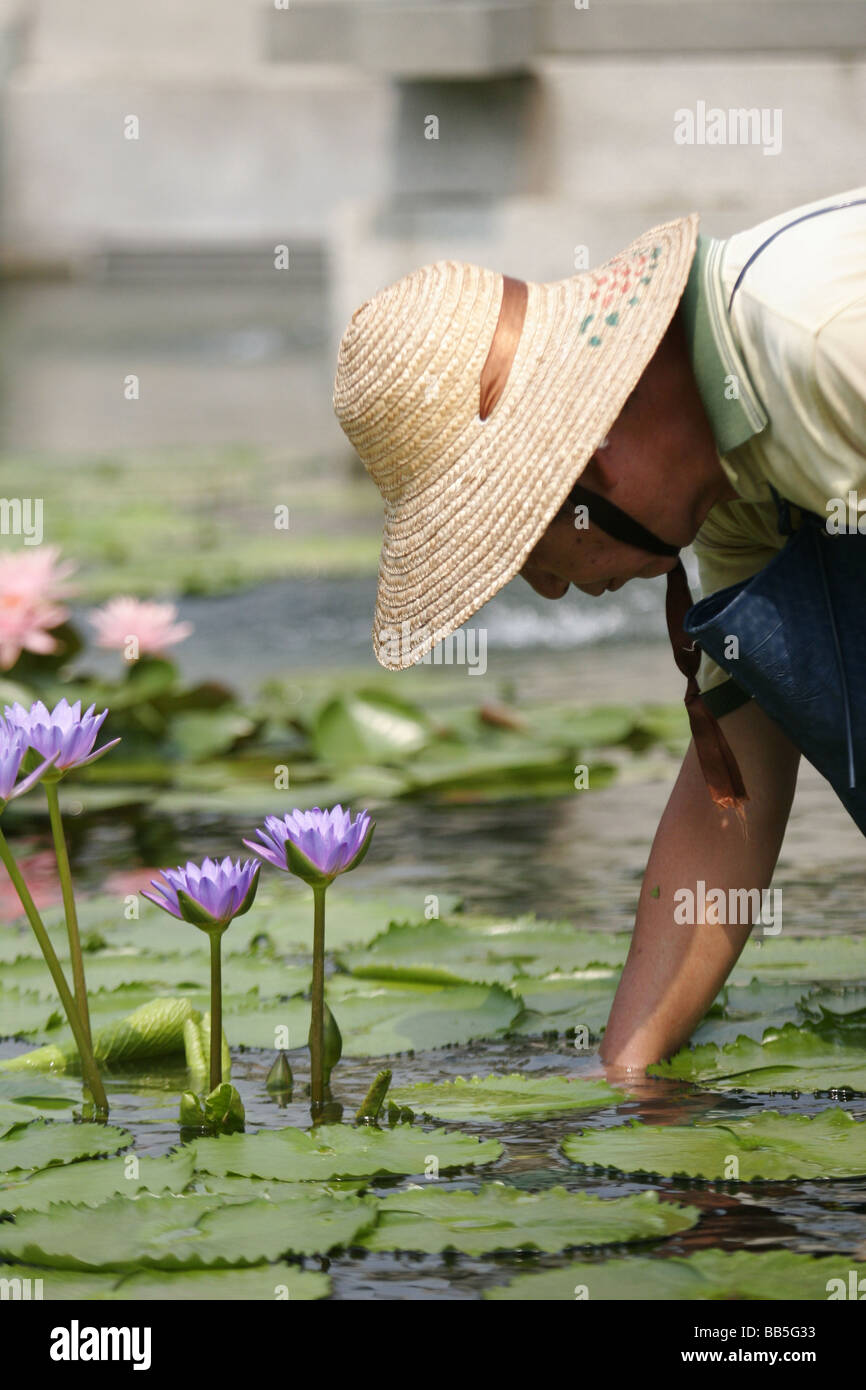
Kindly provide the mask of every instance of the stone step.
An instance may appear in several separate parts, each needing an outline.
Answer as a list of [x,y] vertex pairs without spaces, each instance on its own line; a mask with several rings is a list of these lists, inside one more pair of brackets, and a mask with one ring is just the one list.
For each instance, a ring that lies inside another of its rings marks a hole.
[[563,0],[539,0],[539,48],[548,54],[641,53],[759,54],[800,52],[840,54],[866,50],[866,8],[861,0],[587,0],[586,4]]
[[438,0],[434,3],[408,3],[404,0],[291,0],[286,9],[265,2],[264,48],[273,61],[345,61],[392,79],[485,77],[525,71],[538,48],[540,8],[536,0]]
[[487,77],[527,70],[540,55],[738,53],[848,53],[866,50],[866,11],[861,0],[692,0],[286,0],[284,9],[272,0],[262,0],[264,52],[275,62],[345,61],[394,79]]
[[207,65],[236,68],[253,64],[259,59],[263,0],[78,0],[38,0],[38,4],[28,6],[29,29],[28,56],[31,62],[56,66],[59,70],[98,64],[122,69],[130,64],[183,62],[190,67]]
[[[176,72],[120,73],[61,73],[45,64],[20,67],[9,76],[4,95],[2,199],[0,205],[0,250],[27,251],[34,259],[75,260],[81,255],[128,245],[193,243],[207,246],[218,242],[299,245],[319,241],[342,199],[385,189],[389,173],[387,157],[394,95],[389,85],[358,72],[335,67],[261,67],[254,82],[241,74]],[[138,118],[138,139],[126,139],[124,132],[129,115]]]

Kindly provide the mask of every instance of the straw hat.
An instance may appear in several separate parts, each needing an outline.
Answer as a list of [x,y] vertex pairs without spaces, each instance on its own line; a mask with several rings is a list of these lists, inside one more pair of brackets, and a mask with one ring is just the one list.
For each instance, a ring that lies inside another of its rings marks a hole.
[[422,267],[381,291],[355,311],[339,347],[333,403],[340,424],[382,493],[386,509],[372,641],[378,661],[389,670],[411,666],[465,621],[517,574],[616,419],[664,335],[684,289],[696,246],[698,216],[693,214],[650,230],[599,268],[555,282],[528,283],[525,320],[502,394],[486,420],[479,416],[479,382],[498,321],[504,282],[502,274],[467,263],[441,261]]

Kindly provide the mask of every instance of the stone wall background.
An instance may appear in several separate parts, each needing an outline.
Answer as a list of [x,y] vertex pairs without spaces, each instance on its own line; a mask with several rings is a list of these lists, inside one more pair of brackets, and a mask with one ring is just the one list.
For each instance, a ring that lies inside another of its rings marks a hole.
[[[299,440],[330,445],[329,364],[345,321],[363,298],[418,264],[445,256],[480,261],[524,278],[549,279],[573,274],[579,247],[596,264],[652,223],[697,209],[706,230],[721,236],[793,206],[865,182],[866,4],[861,0],[591,0],[581,9],[571,0],[83,0],[0,0],[0,264],[8,277],[63,275],[71,286],[110,287],[91,329],[108,353],[123,324],[150,343],[192,324],[214,344],[238,320],[248,339],[232,338],[235,366],[214,346],[207,379],[195,384],[200,365],[162,357],[177,386],[175,410],[137,424],[143,441],[208,437],[208,393],[217,413],[216,434],[231,437],[256,408],[265,439],[284,422],[267,403],[284,377],[273,352],[297,355]],[[0,382],[10,412],[24,409],[34,433],[53,447],[85,442],[101,401],[84,353],[64,405],[39,420],[40,383],[20,370],[11,392]],[[781,111],[782,150],[769,155],[756,145],[680,145],[673,140],[676,110],[707,106]],[[37,346],[50,318],[61,340],[75,341],[88,302],[72,288],[48,308],[37,297],[10,303],[11,327]],[[274,245],[290,248],[289,271],[273,269]],[[167,302],[166,314],[148,321],[154,293]],[[139,118],[139,139],[123,138],[128,116]],[[238,365],[258,362],[255,389]],[[438,139],[426,138],[431,116],[438,120]]]

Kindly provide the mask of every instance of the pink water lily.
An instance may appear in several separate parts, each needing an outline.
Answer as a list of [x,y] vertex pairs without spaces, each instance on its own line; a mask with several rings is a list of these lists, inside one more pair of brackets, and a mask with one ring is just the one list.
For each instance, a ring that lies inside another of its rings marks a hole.
[[18,703],[5,707],[5,718],[8,726],[19,730],[26,737],[29,747],[45,758],[53,760],[55,771],[61,773],[90,764],[101,757],[119,742],[119,737],[93,751],[98,732],[108,713],[107,709],[97,715],[93,704],[82,714],[80,700],[71,705],[63,697],[50,712],[42,701],[36,701],[27,711]]
[[55,761],[54,757],[48,758],[19,782],[17,780],[23,760],[28,750],[29,745],[26,736],[17,728],[11,728],[0,718],[0,810],[10,801],[24,794],[32,788]]
[[0,669],[9,670],[15,665],[24,650],[40,655],[53,653],[57,647],[57,640],[50,635],[50,630],[60,625],[67,616],[67,611],[59,606],[34,602],[13,594],[0,593]]
[[44,545],[38,547],[26,548],[0,556],[0,593],[15,593],[23,597],[46,602],[53,602],[74,592],[75,588],[66,581],[76,568],[74,561],[59,561],[59,547]]
[[366,855],[375,825],[366,811],[361,812],[353,819],[351,813],[339,805],[329,810],[317,808],[307,811],[295,810],[280,818],[271,815],[265,818],[264,827],[255,831],[262,843],[244,840],[246,846],[279,869],[293,873],[310,884],[327,884],[340,874],[355,868]]
[[0,668],[7,670],[14,666],[23,650],[39,654],[49,654],[57,648],[57,641],[49,633],[67,619],[69,611],[56,600],[72,591],[66,580],[75,567],[72,562],[58,563],[59,550],[55,547],[45,546],[33,549],[25,549],[0,556]]
[[194,629],[190,622],[178,622],[178,611],[175,604],[144,601],[128,596],[119,596],[92,612],[89,619],[97,633],[96,646],[124,651],[131,639],[136,640],[138,655],[162,655],[166,649],[186,639]]
[[161,869],[162,883],[155,879],[151,881],[158,894],[143,892],[143,896],[176,917],[208,931],[225,929],[234,917],[246,913],[254,902],[261,865],[252,860],[234,862],[227,856],[220,862],[206,857],[200,866],[189,860],[185,868]]

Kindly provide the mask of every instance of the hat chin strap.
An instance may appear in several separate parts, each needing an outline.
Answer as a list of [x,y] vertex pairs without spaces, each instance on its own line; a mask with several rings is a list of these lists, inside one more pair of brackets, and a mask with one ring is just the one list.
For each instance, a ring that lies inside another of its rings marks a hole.
[[573,487],[568,499],[573,505],[586,505],[594,524],[615,540],[652,554],[677,558],[677,563],[667,576],[666,612],[667,624],[676,664],[687,680],[685,702],[696,750],[704,777],[713,801],[722,808],[733,810],[746,828],[744,803],[748,798],[736,759],[715,717],[704,703],[697,681],[701,647],[688,639],[683,626],[685,614],[692,605],[692,598],[678,547],[663,541],[606,498],[578,484]]
[[[737,763],[715,717],[703,702],[696,679],[701,655],[698,645],[689,641],[681,624],[692,601],[683,564],[680,559],[668,574],[666,608],[668,629],[676,663],[687,679],[685,702],[699,762],[712,799],[721,808],[734,810],[745,827],[744,801],[748,799]],[[507,383],[523,327],[528,301],[527,283],[505,275],[497,323],[479,381],[479,418],[486,421],[501,397]],[[571,491],[569,501],[587,506],[594,523],[614,538],[647,553],[678,558],[679,548],[663,541],[602,496],[591,492],[578,483]]]
[[593,522],[614,539],[650,553],[670,557],[678,556],[680,548],[661,540],[606,498],[585,488],[579,483],[573,487],[568,500],[576,505],[585,505]]

